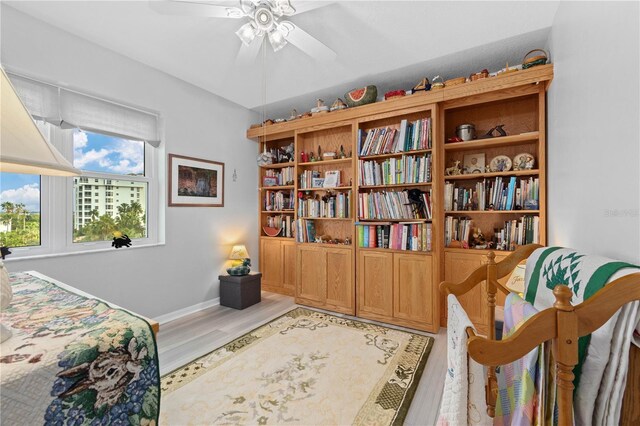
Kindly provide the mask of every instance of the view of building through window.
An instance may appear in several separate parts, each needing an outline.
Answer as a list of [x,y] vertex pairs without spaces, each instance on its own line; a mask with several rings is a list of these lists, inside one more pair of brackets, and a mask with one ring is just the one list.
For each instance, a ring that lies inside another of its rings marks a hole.
[[0,173],[0,246],[16,247],[39,246],[41,242],[41,233],[40,218],[41,214],[40,201],[40,176],[14,173]]
[[[148,182],[137,179],[126,180],[126,176],[136,177],[144,176],[144,142],[135,141],[94,133],[77,130],[73,133],[74,149],[74,165],[86,172],[80,177],[74,177],[73,242],[83,242],[111,240],[115,231],[120,231],[133,239],[147,237],[147,196]],[[100,176],[91,176],[91,172],[100,173]],[[105,174],[114,176],[106,178]]]

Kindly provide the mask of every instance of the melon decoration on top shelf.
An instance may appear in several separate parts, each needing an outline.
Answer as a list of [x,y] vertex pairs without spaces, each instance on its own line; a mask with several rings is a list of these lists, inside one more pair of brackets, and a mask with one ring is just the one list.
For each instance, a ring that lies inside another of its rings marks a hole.
[[353,90],[345,94],[345,98],[346,104],[350,107],[354,107],[376,102],[377,98],[377,87],[374,85],[370,85],[363,88]]

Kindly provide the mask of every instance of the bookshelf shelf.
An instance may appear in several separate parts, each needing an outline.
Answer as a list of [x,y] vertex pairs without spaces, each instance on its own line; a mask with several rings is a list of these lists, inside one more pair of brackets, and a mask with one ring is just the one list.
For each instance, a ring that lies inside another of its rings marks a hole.
[[445,176],[445,180],[473,180],[478,179],[498,177],[505,176],[535,176],[540,174],[540,171],[537,169],[532,169],[530,170],[522,170],[502,172],[476,173],[470,174],[466,174],[450,176]]
[[461,215],[470,214],[532,214],[532,215],[540,213],[540,210],[526,210],[468,210],[444,211],[446,215],[463,214]]
[[338,187],[332,187],[326,188],[322,187],[308,188],[298,188],[298,191],[334,191],[347,190],[351,190],[354,188],[351,186],[342,186]]
[[366,251],[373,252],[377,251],[385,253],[389,253],[410,254],[418,254],[423,255],[430,256],[434,253],[428,251],[406,250],[391,249],[387,248],[376,247],[370,248],[372,247],[358,247],[358,250],[362,251]]
[[294,185],[286,185],[282,186],[272,186],[260,187],[260,190],[276,190],[290,189],[294,189]]
[[325,220],[344,221],[350,221],[353,219],[349,218],[337,218],[317,217],[298,217],[299,219],[312,220]]
[[474,150],[503,146],[516,145],[524,142],[537,141],[539,140],[539,131],[535,131],[514,135],[484,139],[479,139],[470,141],[449,143],[445,144],[444,147],[445,151]]
[[296,212],[293,210],[280,210],[276,211],[272,210],[262,210],[261,213],[266,214],[293,214]]
[[311,162],[297,163],[298,166],[318,166],[334,164],[344,164],[352,162],[352,158],[340,158],[338,159],[327,160],[317,161]]
[[359,189],[371,189],[394,188],[411,187],[424,186],[431,186],[433,182],[422,182],[420,183],[407,183],[399,184],[377,185],[361,185],[360,184]]
[[285,163],[271,164],[269,165],[259,166],[260,168],[265,169],[278,169],[288,167],[295,167],[295,162],[289,162]]
[[358,159],[363,160],[370,160],[390,158],[406,156],[411,155],[417,155],[430,153],[434,150],[430,149],[425,149],[423,150],[418,150],[408,151],[393,153],[380,154],[374,155],[359,156]]
[[427,223],[432,222],[432,219],[427,219],[423,218],[413,219],[406,218],[402,219],[369,219],[359,218],[355,225],[378,225],[386,222],[391,223],[400,223],[427,222]]
[[273,237],[265,235],[261,235],[260,238],[263,239],[271,240],[284,241],[292,241],[295,239],[292,237],[281,237],[279,236]]
[[306,242],[302,243],[298,242],[297,245],[303,247],[317,247],[330,248],[347,249],[352,250],[354,246],[352,245],[354,244],[349,245],[343,244],[319,243],[311,242]]

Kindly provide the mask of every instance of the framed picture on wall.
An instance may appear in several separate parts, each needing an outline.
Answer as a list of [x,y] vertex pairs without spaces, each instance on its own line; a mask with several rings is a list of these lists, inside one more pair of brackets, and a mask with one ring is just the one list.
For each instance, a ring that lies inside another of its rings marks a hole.
[[224,163],[184,156],[169,153],[168,160],[168,206],[201,207],[224,207]]

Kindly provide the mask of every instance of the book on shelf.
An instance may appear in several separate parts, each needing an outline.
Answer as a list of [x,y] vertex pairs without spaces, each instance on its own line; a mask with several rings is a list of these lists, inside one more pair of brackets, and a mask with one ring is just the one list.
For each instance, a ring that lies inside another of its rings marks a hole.
[[467,187],[457,183],[445,182],[444,193],[444,211],[483,210],[537,210],[539,205],[539,178],[531,178],[518,179],[514,176],[505,178],[500,176],[493,179],[486,179],[476,182],[474,186]]
[[293,185],[295,177],[294,167],[285,167],[281,169],[268,169],[264,171],[263,184],[264,187],[272,186],[276,186]]
[[300,199],[298,203],[298,217],[330,218],[350,218],[351,190],[344,192],[338,192],[325,195],[321,197],[317,194],[311,197]]
[[264,202],[263,206],[265,211],[278,211],[293,210],[295,203],[294,190],[266,190],[264,194]]
[[299,189],[316,188],[317,181],[320,177],[321,172],[316,170],[305,170],[300,174],[299,181]]
[[417,222],[401,222],[397,223],[380,223],[372,224],[360,223],[357,226],[358,244],[360,248],[379,248],[411,251],[430,252],[432,249],[432,227],[431,223]]
[[462,245],[462,247],[467,248],[473,225],[473,221],[468,217],[460,217],[446,216],[444,229],[445,243],[445,247],[449,247],[453,241],[459,241]]
[[427,219],[432,219],[431,198],[431,189],[424,191],[418,191],[421,203],[417,204],[410,202],[409,195],[409,190],[397,191],[383,191],[364,193],[358,193],[358,217],[361,219],[378,219],[387,220],[392,219],[396,220]]
[[421,156],[417,155],[408,155],[401,158],[388,158],[381,162],[373,161],[359,160],[359,166],[358,168],[360,185],[385,185],[415,183],[426,183],[431,182],[432,156],[430,152]]
[[295,228],[295,236],[296,242],[302,243],[309,242],[314,242],[316,237],[315,224],[313,220],[301,219],[297,219],[294,224]]
[[401,120],[399,128],[391,127],[371,129],[367,131],[360,129],[358,132],[358,152],[360,156],[364,156],[385,154],[419,150],[431,149],[432,145],[431,117],[410,122],[405,119]]
[[323,185],[324,188],[332,188],[339,187],[340,185],[340,171],[338,170],[333,170],[329,171],[326,171],[325,173]]

